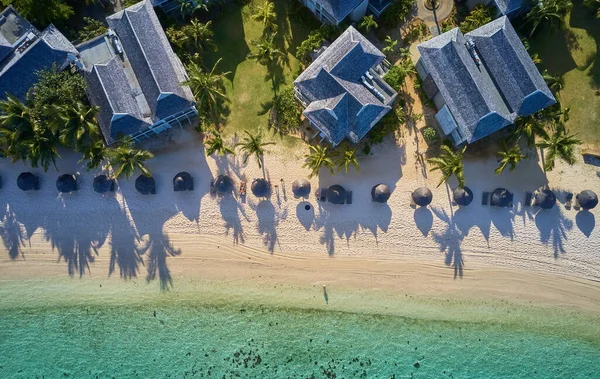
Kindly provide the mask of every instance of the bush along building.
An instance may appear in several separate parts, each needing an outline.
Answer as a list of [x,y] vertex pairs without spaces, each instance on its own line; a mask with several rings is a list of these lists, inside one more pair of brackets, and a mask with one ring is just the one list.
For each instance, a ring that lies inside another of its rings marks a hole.
[[7,99],[7,92],[25,102],[28,90],[38,81],[37,72],[49,69],[55,66],[60,70],[70,67],[77,54],[76,48],[52,25],[48,26],[44,31],[40,31],[19,15],[13,7],[9,6],[0,13],[0,100]]
[[472,143],[514,123],[517,117],[530,115],[556,103],[556,101],[508,19],[504,16],[464,35],[456,28],[419,45],[418,50],[421,56],[417,62],[416,69],[423,82],[423,88],[428,97],[432,99],[438,111],[436,119],[444,136],[450,137],[455,145]]
[[358,21],[366,14],[367,10],[371,11],[374,15],[379,16],[392,2],[392,0],[298,0],[303,4],[322,22],[333,25],[337,25],[347,19],[354,22]]
[[380,51],[353,27],[349,27],[344,33],[322,52],[313,62],[294,82],[295,94],[300,103],[305,107],[303,114],[309,121],[311,125],[319,130],[318,134],[335,146],[347,138],[354,143],[358,143],[390,109],[397,94],[382,78],[388,70],[389,63],[386,63],[384,54]]
[[187,79],[185,68],[172,49],[154,11],[151,3],[145,0],[106,18],[109,28],[108,33],[78,46],[80,66],[86,79],[88,96],[92,104],[100,108],[98,122],[107,144],[112,144],[122,136],[131,136],[134,142],[140,142],[175,126],[180,127],[191,122],[198,114],[190,87],[180,85]]

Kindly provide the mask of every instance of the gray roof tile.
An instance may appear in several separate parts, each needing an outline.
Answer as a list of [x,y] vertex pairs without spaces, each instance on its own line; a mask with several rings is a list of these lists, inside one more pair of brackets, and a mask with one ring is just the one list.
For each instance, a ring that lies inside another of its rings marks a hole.
[[331,15],[339,22],[343,21],[355,8],[363,2],[363,0],[320,0],[319,2],[322,6],[325,11]]
[[[473,142],[513,123],[517,116],[530,114],[554,103],[554,99],[506,17],[503,17],[463,36],[457,28],[425,42],[418,46],[423,65],[439,90],[467,142]],[[472,53],[466,44],[470,38],[475,42],[475,50],[482,63],[477,64]]]
[[390,108],[374,95],[361,81],[361,77],[370,69],[383,61],[384,55],[353,27],[350,27],[336,40],[294,81],[295,87],[308,99],[310,103],[304,112],[305,116],[317,127],[321,130],[333,145],[338,144],[347,137],[357,143]]

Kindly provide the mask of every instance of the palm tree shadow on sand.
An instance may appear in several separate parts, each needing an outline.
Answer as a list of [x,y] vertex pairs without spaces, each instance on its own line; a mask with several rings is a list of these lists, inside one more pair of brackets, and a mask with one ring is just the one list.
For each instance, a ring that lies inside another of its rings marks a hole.
[[440,247],[440,251],[445,253],[445,257],[444,261],[445,265],[453,268],[454,272],[454,278],[463,278],[463,273],[464,263],[461,245],[466,235],[457,225],[451,217],[442,209],[432,208],[432,212],[441,220],[446,223],[446,227],[443,233],[432,233],[433,239]]
[[173,285],[172,276],[167,264],[167,257],[172,257],[181,255],[181,249],[175,249],[166,235],[161,232],[159,233],[151,233],[147,235],[147,238],[143,239],[138,250],[140,255],[146,255],[147,271],[146,281],[150,282],[158,278],[160,283],[160,289],[163,291],[168,291]]
[[24,241],[28,240],[26,231],[25,229],[18,220],[15,213],[11,210],[9,206],[5,204],[5,211],[4,216],[1,221],[0,233],[5,249],[8,251],[10,259],[16,259],[20,256],[24,259],[23,247],[27,246]]

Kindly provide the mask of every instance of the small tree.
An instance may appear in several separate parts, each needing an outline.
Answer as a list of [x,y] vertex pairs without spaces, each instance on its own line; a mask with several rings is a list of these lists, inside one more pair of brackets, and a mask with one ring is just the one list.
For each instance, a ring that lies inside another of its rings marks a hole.
[[190,87],[198,104],[198,108],[203,112],[207,113],[210,118],[215,124],[219,122],[221,118],[221,107],[224,103],[229,101],[226,95],[225,90],[224,80],[230,72],[218,74],[215,73],[217,67],[222,59],[219,59],[212,68],[210,72],[206,72],[199,64],[192,62],[187,67],[189,79],[181,83]]
[[88,171],[95,169],[102,165],[108,158],[108,150],[103,140],[101,139],[97,139],[89,145],[81,149],[82,154],[82,158],[79,162],[87,161],[86,167]]
[[482,4],[477,4],[471,11],[464,21],[460,23],[459,27],[462,33],[466,33],[474,30],[492,21],[492,13],[491,9]]
[[255,10],[251,17],[252,19],[261,23],[263,27],[264,33],[273,33],[276,29],[277,16],[275,11],[275,7],[273,2],[269,0],[265,0],[263,4],[256,6]]
[[555,166],[555,162],[557,158],[562,160],[572,166],[576,161],[574,147],[583,143],[575,137],[577,136],[569,134],[563,122],[558,122],[554,124],[553,133],[542,142],[537,144],[537,147],[548,150],[545,159],[545,165],[544,167],[545,171],[551,171]]
[[125,138],[116,148],[109,150],[108,157],[110,164],[115,168],[114,172],[115,178],[119,178],[121,175],[125,175],[128,180],[137,168],[146,176],[151,176],[150,171],[145,167],[145,162],[149,159],[153,158],[154,155],[149,151],[135,149],[131,138]]
[[530,36],[533,35],[540,25],[545,24],[553,31],[564,26],[564,18],[573,6],[571,0],[545,0],[543,1],[538,1],[533,3],[533,7],[525,17],[525,23],[530,26]]
[[347,174],[351,165],[353,166],[357,172],[360,172],[360,168],[357,157],[356,149],[352,148],[345,143],[342,148],[336,151],[337,155],[337,161],[338,171],[344,169]]
[[501,149],[498,153],[500,160],[499,167],[495,170],[495,174],[500,175],[508,165],[510,171],[513,171],[518,163],[522,160],[526,158],[526,155],[522,154],[519,147],[516,142],[513,146],[509,148],[507,142],[504,140]]
[[377,23],[374,19],[373,15],[369,15],[363,17],[358,25],[359,29],[363,30],[364,32],[368,34],[371,30],[371,29],[375,29],[379,28]]
[[251,43],[256,49],[254,52],[250,52],[247,57],[249,59],[253,59],[262,65],[269,67],[276,65],[282,60],[285,54],[275,46],[274,39],[276,33],[264,35],[257,40],[252,40]]
[[235,155],[235,151],[230,147],[226,144],[221,135],[217,130],[213,130],[209,132],[209,138],[205,141],[206,149],[206,155],[209,156],[216,153],[219,156],[223,156],[227,154]]
[[275,142],[264,142],[263,139],[262,130],[259,129],[256,135],[252,135],[250,132],[246,131],[245,132],[247,136],[243,138],[243,142],[238,143],[235,145],[240,147],[240,150],[244,151],[243,162],[247,163],[248,158],[253,155],[256,159],[259,168],[262,168],[262,163],[264,156],[265,150],[265,146],[270,145],[275,145]]
[[547,69],[543,72],[542,76],[544,80],[548,86],[551,91],[556,95],[559,91],[563,89],[564,81],[564,80],[561,76],[557,75],[550,75]]
[[309,144],[310,153],[305,155],[306,162],[303,165],[304,168],[309,168],[311,171],[309,175],[309,179],[317,175],[322,167],[328,168],[332,176],[334,174],[333,169],[334,167],[333,156],[326,146],[325,147],[318,145],[314,146]]
[[394,54],[396,49],[396,45],[398,44],[398,40],[396,40],[392,39],[389,35],[387,35],[384,41],[386,45],[381,51],[385,54],[393,55]]
[[458,180],[460,189],[465,187],[463,156],[466,150],[466,146],[459,150],[455,151],[446,145],[442,145],[440,156],[428,159],[429,163],[435,166],[429,171],[434,171],[438,170],[442,172],[442,178],[437,187],[444,183],[454,174]]
[[88,17],[84,17],[85,26],[78,32],[77,37],[80,42],[87,41],[106,33],[107,29],[106,25],[102,22],[92,18]]

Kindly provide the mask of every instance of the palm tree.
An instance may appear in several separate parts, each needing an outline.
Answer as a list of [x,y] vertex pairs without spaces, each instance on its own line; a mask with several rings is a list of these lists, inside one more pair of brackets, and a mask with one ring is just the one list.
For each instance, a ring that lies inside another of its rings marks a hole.
[[565,125],[561,122],[556,122],[552,135],[547,138],[545,138],[543,142],[537,144],[537,147],[548,150],[545,159],[545,165],[544,167],[545,171],[551,171],[555,166],[555,160],[558,158],[566,162],[570,165],[574,164],[576,160],[575,156],[574,147],[581,144],[582,142],[576,138],[576,135],[570,135],[566,129]]
[[98,168],[108,158],[108,154],[109,150],[107,149],[105,144],[102,139],[97,139],[90,144],[86,146],[82,149],[82,159],[78,162],[88,161],[86,165],[87,171],[92,170]]
[[273,2],[269,0],[265,0],[263,5],[259,5],[255,8],[255,12],[251,16],[252,19],[261,23],[265,32],[269,31],[272,32],[276,30],[276,26],[277,16],[275,11],[275,7]]
[[540,25],[544,23],[548,24],[552,30],[562,27],[564,24],[564,18],[572,6],[571,0],[544,0],[535,2],[533,7],[525,17],[525,23],[530,24],[531,26],[530,36],[532,36]]
[[227,154],[234,155],[235,151],[230,147],[226,145],[219,132],[213,129],[210,133],[210,138],[204,142],[207,147],[206,150],[206,155],[209,156],[215,153],[220,156],[223,156]]
[[512,171],[515,169],[517,164],[522,160],[526,158],[526,155],[522,154],[519,147],[517,143],[513,146],[509,148],[506,141],[503,141],[502,149],[498,152],[498,156],[501,158],[499,167],[495,171],[496,174],[499,175],[503,172],[506,167],[509,166],[509,170]]
[[338,170],[344,169],[347,174],[352,164],[358,173],[360,169],[356,153],[356,149],[354,149],[347,145],[344,145],[341,149],[337,151],[337,160]]
[[445,182],[454,174],[459,182],[459,187],[462,188],[465,186],[464,171],[463,156],[466,150],[466,146],[460,150],[454,151],[447,145],[441,145],[442,153],[437,157],[428,159],[428,162],[435,166],[430,171],[440,170],[443,175],[438,187]]
[[519,118],[515,124],[516,126],[512,134],[511,139],[518,141],[521,137],[525,137],[527,141],[528,146],[531,147],[535,146],[535,142],[537,137],[544,139],[548,139],[548,135],[545,128],[545,125],[537,119],[535,115],[527,116],[528,117]]
[[225,90],[224,80],[231,72],[227,72],[219,74],[215,74],[216,67],[223,59],[219,59],[212,68],[210,72],[205,72],[199,64],[195,62],[191,62],[187,68],[189,79],[183,82],[182,85],[189,85],[201,112],[206,112],[215,124],[220,121],[220,108],[223,103],[229,101],[226,95]]
[[264,35],[257,40],[252,40],[251,43],[256,49],[254,52],[250,52],[247,57],[249,59],[254,59],[259,63],[267,67],[278,64],[284,56],[284,53],[275,46],[274,39],[276,33],[272,33],[274,34]]
[[317,175],[322,167],[328,168],[332,176],[334,174],[333,170],[334,164],[331,152],[328,151],[328,147],[323,147],[319,145],[314,146],[309,144],[310,153],[305,155],[306,162],[303,165],[304,168],[309,168],[311,172],[308,177],[312,177]]
[[50,123],[50,127],[57,136],[61,144],[77,149],[94,141],[100,137],[100,131],[98,126],[96,117],[99,111],[97,106],[90,107],[80,102],[62,105],[52,105],[50,114],[54,114],[54,118]]
[[477,4],[465,18],[465,20],[459,24],[461,32],[466,33],[474,30],[486,24],[492,20],[492,14],[490,8],[482,4]]
[[551,91],[555,94],[559,91],[563,89],[563,87],[564,81],[562,77],[558,75],[550,75],[547,69],[543,72],[542,76]]
[[123,173],[127,179],[138,169],[146,176],[152,176],[145,165],[145,161],[154,157],[154,155],[149,151],[135,149],[131,138],[125,138],[120,144],[119,146],[109,151],[108,156],[110,164],[116,169],[114,172],[115,178],[119,178]]
[[54,136],[46,130],[36,129],[32,138],[24,143],[27,148],[27,156],[32,167],[37,168],[39,163],[46,173],[51,163],[56,169],[56,158],[61,158],[56,147],[56,142]]
[[205,23],[202,23],[195,20],[191,20],[190,24],[184,26],[182,29],[183,32],[186,37],[186,42],[193,43],[192,47],[196,50],[204,51],[209,48],[216,52],[217,47],[213,40],[214,36],[212,29],[212,20]]
[[4,155],[11,158],[14,161],[27,159],[27,147],[23,144],[34,136],[35,120],[32,110],[18,99],[9,93],[7,99],[0,102],[0,143],[2,146]]
[[367,15],[369,16],[364,16],[358,26],[360,30],[361,29],[366,33],[368,34],[373,28],[376,29],[378,28],[378,24],[376,22],[373,17],[373,15]]
[[247,163],[248,158],[253,154],[256,158],[259,168],[262,168],[262,163],[263,157],[265,152],[264,147],[268,145],[274,145],[276,142],[263,142],[262,130],[260,128],[255,136],[247,131],[245,131],[248,137],[244,137],[242,142],[237,143],[235,146],[239,146],[242,151],[244,151],[244,155],[243,162]]
[[388,35],[386,37],[384,41],[386,45],[381,51],[385,54],[394,54],[398,40],[394,40]]
[[595,12],[595,16],[596,18],[600,18],[600,0],[584,0],[583,3],[586,7],[590,8],[591,10]]

